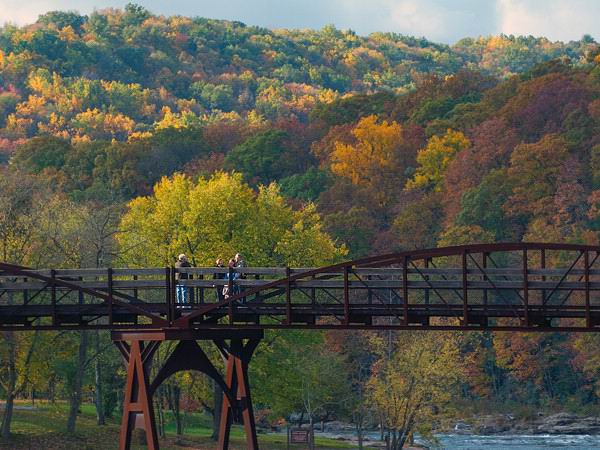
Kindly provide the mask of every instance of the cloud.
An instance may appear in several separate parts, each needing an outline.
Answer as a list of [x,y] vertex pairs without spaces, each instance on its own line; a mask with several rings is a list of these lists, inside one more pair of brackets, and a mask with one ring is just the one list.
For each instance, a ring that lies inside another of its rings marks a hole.
[[403,0],[389,2],[391,12],[390,17],[391,21],[399,32],[420,36],[425,36],[430,39],[448,42],[452,42],[466,36],[488,34],[496,27],[495,6],[492,2],[476,0],[447,1],[439,0]]
[[506,34],[544,36],[554,40],[577,40],[585,34],[597,34],[597,21],[600,14],[600,2],[596,0],[498,0],[499,30]]
[[[579,39],[585,33],[596,33],[596,22],[600,14],[600,0],[219,0],[134,0],[156,13],[169,15],[177,14],[243,21],[248,24],[276,28],[320,28],[326,24],[332,23],[341,29],[350,28],[361,34],[366,34],[376,31],[391,31],[409,35],[424,36],[433,40],[451,43],[463,37],[495,34],[500,33],[545,36],[555,40]],[[9,21],[21,24],[34,22],[39,15],[51,10],[77,10],[86,15],[96,8],[121,7],[129,0],[0,0],[0,22]]]

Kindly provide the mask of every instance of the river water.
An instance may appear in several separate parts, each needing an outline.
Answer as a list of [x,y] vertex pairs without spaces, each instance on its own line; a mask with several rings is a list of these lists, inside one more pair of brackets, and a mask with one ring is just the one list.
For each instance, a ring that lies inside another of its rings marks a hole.
[[[557,449],[600,450],[600,436],[582,435],[488,435],[484,436],[473,435],[440,434],[436,436],[440,443],[439,447],[429,447],[446,450],[534,450]],[[332,438],[344,438],[353,440],[354,436],[350,433],[346,434],[321,433],[317,432],[315,436],[320,436]],[[381,445],[381,441],[378,441],[379,433],[366,433],[369,440],[364,442],[366,447],[370,444]],[[417,436],[416,443],[427,446],[427,443],[420,441]]]
[[567,448],[581,450],[593,450],[600,449],[600,436],[580,435],[494,435],[488,436],[466,435],[439,435],[438,438],[440,440],[441,448],[447,450],[527,450],[560,449]]

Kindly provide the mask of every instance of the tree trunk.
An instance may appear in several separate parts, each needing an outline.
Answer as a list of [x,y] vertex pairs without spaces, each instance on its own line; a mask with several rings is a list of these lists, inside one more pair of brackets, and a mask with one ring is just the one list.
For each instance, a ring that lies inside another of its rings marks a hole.
[[14,400],[14,396],[10,395],[11,396],[7,396],[3,418],[2,423],[1,435],[3,440],[6,440],[10,438],[12,417],[13,416]]
[[169,402],[169,406],[173,414],[175,420],[176,428],[176,435],[179,436],[183,434],[183,429],[182,418],[180,408],[180,388],[175,384],[168,386],[168,391],[169,395],[168,398]]
[[5,333],[5,337],[8,353],[7,369],[8,373],[8,380],[6,388],[6,400],[5,409],[2,421],[1,430],[1,435],[2,439],[7,439],[10,437],[13,412],[17,378],[16,361],[16,350],[15,333],[10,331]]
[[103,400],[102,368],[102,365],[99,357],[100,353],[100,334],[98,330],[95,331],[94,350],[96,355],[95,362],[95,403],[97,419],[97,425],[105,425],[106,421]]
[[219,384],[213,380],[213,395],[214,399],[213,418],[213,429],[212,440],[218,441],[219,436],[220,424],[220,419],[222,410],[223,398],[223,392]]
[[70,405],[67,426],[67,431],[70,433],[75,433],[76,421],[80,406],[82,397],[82,387],[87,353],[88,335],[86,331],[80,331],[80,337],[79,348],[77,360],[77,366],[72,388],[72,392],[70,396]]
[[361,423],[358,421],[357,420],[356,426],[357,438],[358,448],[359,450],[363,450],[363,432],[362,423]]
[[158,388],[157,404],[158,416],[158,432],[160,437],[165,438],[165,429],[164,412],[163,408],[164,398],[164,389],[162,386]]

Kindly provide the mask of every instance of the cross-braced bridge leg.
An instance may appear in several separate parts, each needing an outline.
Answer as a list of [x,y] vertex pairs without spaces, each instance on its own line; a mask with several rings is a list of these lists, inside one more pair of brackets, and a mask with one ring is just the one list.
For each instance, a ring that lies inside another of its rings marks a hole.
[[159,446],[152,400],[152,394],[149,381],[150,369],[152,358],[160,343],[153,341],[147,344],[142,341],[135,340],[129,345],[125,342],[119,341],[117,345],[127,362],[127,376],[119,448],[123,450],[130,450],[132,433],[135,428],[145,429],[148,450],[158,450]]
[[[254,352],[262,337],[262,332],[253,336],[235,337],[212,336],[192,337],[180,340],[153,379],[150,376],[152,359],[161,342],[170,338],[153,333],[147,340],[143,340],[143,333],[136,333],[135,338],[119,337],[112,336],[128,367],[119,449],[124,450],[130,449],[133,429],[138,428],[145,430],[147,445],[150,450],[159,450],[159,445],[153,409],[152,396],[161,383],[177,372],[191,370],[202,372],[217,382],[223,390],[223,403],[220,426],[218,450],[229,450],[230,427],[234,421],[243,423],[246,433],[247,449],[258,450],[257,436],[248,376],[248,366]],[[218,348],[226,363],[225,376],[221,375],[198,344],[197,339],[212,340]]]
[[225,382],[229,391],[233,394],[234,403],[224,394],[221,414],[218,450],[225,450],[229,449],[229,438],[231,426],[235,417],[241,413],[241,418],[245,429],[247,450],[258,450],[258,444],[248,376],[248,364],[260,340],[250,339],[245,345],[242,340],[236,339],[228,346],[221,342],[216,342],[226,362],[226,375]]

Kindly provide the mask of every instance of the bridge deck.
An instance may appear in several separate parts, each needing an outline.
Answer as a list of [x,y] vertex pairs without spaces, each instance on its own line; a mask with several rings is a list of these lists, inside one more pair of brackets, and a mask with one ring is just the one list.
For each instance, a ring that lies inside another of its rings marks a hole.
[[[319,268],[246,268],[234,271],[216,268],[193,268],[177,270],[173,268],[81,269],[33,270],[8,264],[0,264],[0,330],[110,328],[115,329],[178,328],[188,329],[217,328],[381,328],[498,329],[600,331],[600,247],[554,244],[524,244],[518,243],[453,247],[386,255]],[[187,287],[192,304],[177,304],[177,285]],[[225,285],[236,294],[226,299],[217,297]],[[189,274],[190,279],[177,281],[177,272]],[[231,281],[222,277],[243,277]]]

